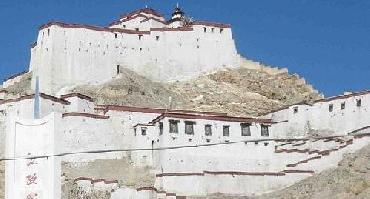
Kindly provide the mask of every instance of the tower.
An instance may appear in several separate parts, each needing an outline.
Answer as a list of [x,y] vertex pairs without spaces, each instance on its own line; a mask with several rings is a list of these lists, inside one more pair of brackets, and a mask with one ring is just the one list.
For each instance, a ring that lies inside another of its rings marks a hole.
[[172,12],[172,16],[171,20],[172,22],[177,21],[182,21],[184,17],[185,13],[183,12],[179,6],[178,2],[176,6],[176,7],[173,13]]

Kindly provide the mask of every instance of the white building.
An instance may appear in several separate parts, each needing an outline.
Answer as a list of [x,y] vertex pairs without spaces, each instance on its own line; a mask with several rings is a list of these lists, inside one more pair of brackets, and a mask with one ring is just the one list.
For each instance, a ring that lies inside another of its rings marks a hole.
[[[201,112],[106,105],[95,105],[90,97],[76,93],[55,97],[41,93],[40,110],[41,119],[33,119],[33,95],[24,96],[14,99],[0,101],[0,109],[2,126],[5,130],[6,144],[6,198],[24,198],[30,195],[36,195],[49,198],[60,198],[61,190],[61,162],[82,163],[102,159],[115,159],[128,158],[136,168],[150,167],[155,177],[153,187],[140,187],[136,189],[120,187],[115,179],[92,179],[88,176],[82,176],[74,181],[84,190],[98,189],[115,190],[111,198],[164,198],[160,195],[193,196],[205,196],[218,193],[229,195],[256,195],[283,188],[323,170],[336,166],[345,152],[352,152],[370,143],[370,121],[363,116],[367,111],[370,101],[370,92],[361,92],[317,101],[313,106],[298,105],[267,115],[267,119],[232,117],[223,113]],[[334,136],[319,137],[312,140],[305,133],[306,123],[311,120],[310,115],[315,115],[311,111],[320,111],[315,106],[322,107],[322,123],[311,122],[313,129],[337,132]],[[297,120],[294,116],[301,112],[308,115]],[[346,122],[357,117],[357,122]],[[324,111],[334,112],[330,117]],[[343,126],[330,125],[331,121],[336,123]],[[90,185],[86,186],[86,178],[90,180]],[[340,112],[347,108],[349,112]],[[345,109],[342,108],[345,101]]]
[[99,27],[87,25],[62,23],[63,22],[50,22],[40,27],[37,42],[32,45],[30,69],[34,77],[40,76],[41,91],[46,93],[55,94],[62,88],[85,84],[99,84],[116,77],[123,69],[129,69],[153,80],[166,82],[171,81],[188,79],[226,67],[238,67],[240,62],[232,35],[231,25],[199,21],[191,21],[185,17],[183,11],[177,7],[174,12],[172,17],[168,22],[161,14],[150,8],[141,9],[122,16],[107,27]]

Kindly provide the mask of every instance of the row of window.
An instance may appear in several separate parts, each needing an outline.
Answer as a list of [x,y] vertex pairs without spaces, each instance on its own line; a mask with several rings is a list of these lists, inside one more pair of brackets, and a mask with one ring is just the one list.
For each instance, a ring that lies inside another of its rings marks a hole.
[[[362,100],[360,99],[356,99],[356,105],[357,107],[361,107],[362,105]],[[344,110],[346,108],[346,104],[347,103],[343,102],[341,104],[341,110]],[[334,105],[333,104],[329,104],[329,112],[332,112],[334,108]]]
[[[219,30],[220,34],[222,34],[224,30],[225,29],[221,28]],[[204,27],[203,30],[205,34],[207,31],[207,27]],[[215,28],[210,28],[212,33],[214,33],[215,32]]]
[[[242,123],[240,124],[241,130],[241,136],[251,136],[251,124],[247,123]],[[169,120],[169,133],[179,133],[179,120]],[[194,126],[196,123],[192,121],[185,121],[185,131],[184,133],[188,135],[194,135]],[[204,132],[205,136],[212,136],[213,133],[212,126],[213,125],[207,124],[204,127]],[[261,125],[261,136],[264,136],[268,137],[269,135],[269,126],[265,125]],[[223,136],[230,136],[230,126],[228,125],[223,125]],[[159,125],[160,135],[164,134],[163,133],[163,122],[160,122]]]
[[[356,99],[356,105],[357,107],[361,107],[362,105],[362,100],[360,99]],[[334,104],[329,104],[329,107],[328,105],[329,112],[332,112],[334,109]],[[340,106],[341,110],[344,110],[346,107],[346,103],[344,102],[342,102]],[[298,107],[294,107],[293,109],[293,113],[298,113]]]

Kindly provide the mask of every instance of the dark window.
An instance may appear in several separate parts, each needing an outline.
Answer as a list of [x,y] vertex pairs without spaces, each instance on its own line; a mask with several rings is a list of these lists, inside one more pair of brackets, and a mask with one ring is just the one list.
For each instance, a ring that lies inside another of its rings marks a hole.
[[120,73],[120,65],[117,65],[116,71],[117,75]]
[[251,136],[251,133],[250,128],[251,124],[246,123],[242,123],[240,124],[241,126],[241,135],[244,136]]
[[345,108],[345,102],[341,103],[341,110],[344,110]]
[[126,25],[123,25],[123,28],[126,28]]
[[163,135],[163,122],[159,122],[159,130],[160,130],[159,134],[162,135]]
[[221,28],[220,31],[220,33],[222,33],[224,29]]
[[141,134],[144,136],[148,135],[147,134],[147,127],[141,127]]
[[46,30],[48,31],[48,37],[50,34],[50,29]]
[[118,38],[118,36],[116,32],[115,34],[115,38]]
[[294,107],[293,110],[294,113],[298,113],[298,107]]
[[362,102],[361,99],[357,99],[356,102],[357,107],[361,107],[362,106]]
[[208,136],[212,136],[212,125],[205,125],[205,135]]
[[134,130],[134,134],[136,137],[137,133],[137,128],[135,126]]
[[142,48],[141,48],[138,50],[142,51]]
[[333,110],[333,104],[329,104],[329,112],[332,112]]
[[169,120],[170,128],[169,129],[169,133],[178,133],[178,122],[180,121],[176,120]]
[[206,33],[207,32],[207,28],[205,26],[204,28],[204,32]]
[[192,135],[194,135],[194,125],[195,123],[191,121],[185,121],[185,134]]
[[143,35],[140,35],[138,36],[139,38],[140,41]]
[[223,126],[223,136],[230,136],[229,130],[230,128],[230,126]]
[[261,125],[261,136],[268,137],[269,135],[269,126],[265,125]]
[[211,29],[212,33],[214,32],[214,28]]
[[161,36],[156,36],[156,40],[158,41],[160,37]]
[[135,28],[136,31],[139,31],[139,28]]

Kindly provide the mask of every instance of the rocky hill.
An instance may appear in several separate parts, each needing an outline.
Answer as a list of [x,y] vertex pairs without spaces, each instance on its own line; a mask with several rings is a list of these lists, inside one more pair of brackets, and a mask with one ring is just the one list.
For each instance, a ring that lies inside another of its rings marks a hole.
[[[240,68],[232,69],[226,69],[210,74],[186,81],[169,83],[164,83],[154,82],[129,70],[125,70],[115,79],[102,85],[94,86],[79,86],[69,90],[72,92],[79,92],[93,97],[97,103],[101,104],[124,105],[158,108],[187,109],[201,111],[215,111],[227,113],[231,115],[246,116],[256,116],[284,106],[289,105],[303,101],[310,101],[322,98],[322,96],[301,78],[295,74],[289,74],[286,69],[279,69],[270,67],[259,63],[244,59]],[[13,98],[20,95],[31,93],[30,87],[31,81],[31,73],[26,73],[20,82],[5,89],[9,94],[6,98]]]
[[271,68],[255,62],[244,60],[241,68],[233,69],[227,69],[186,81],[170,83],[166,84],[162,83],[153,82],[131,71],[126,70],[116,79],[103,85],[97,86],[80,86],[73,89],[72,92],[79,92],[91,96],[99,103],[104,104],[127,105],[158,108],[186,109],[200,111],[211,111],[224,112],[231,115],[246,116],[254,116],[288,105],[304,101],[311,101],[323,97],[302,79],[297,75],[291,75],[285,70]]

